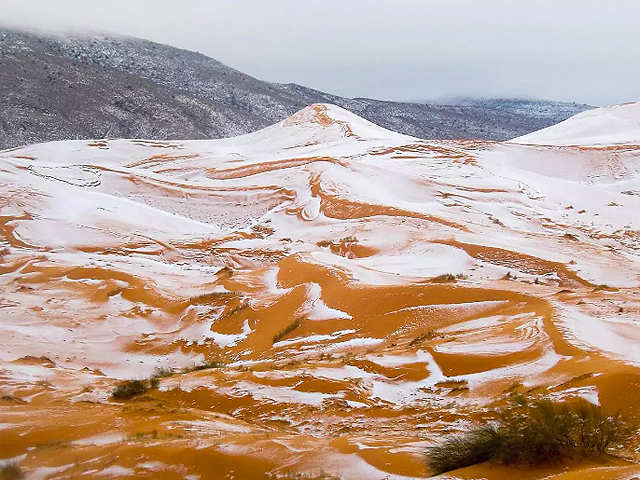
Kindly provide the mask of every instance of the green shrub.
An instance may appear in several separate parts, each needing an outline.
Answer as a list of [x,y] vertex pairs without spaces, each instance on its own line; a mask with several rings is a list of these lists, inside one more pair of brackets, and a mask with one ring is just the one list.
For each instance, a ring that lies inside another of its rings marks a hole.
[[495,423],[475,428],[464,434],[451,436],[427,450],[426,461],[428,467],[436,474],[490,460],[508,464],[518,463],[531,465],[561,461],[570,458],[598,457],[607,453],[611,449],[628,442],[637,427],[619,415],[606,415],[600,406],[594,405],[582,399],[561,402],[538,398],[528,399],[516,395],[508,406],[495,412]]
[[607,453],[608,449],[628,440],[635,428],[631,422],[622,418],[620,414],[607,415],[600,406],[592,404],[584,399],[560,402],[546,399],[528,399],[516,396],[511,405],[500,412],[498,416],[501,438],[500,450],[496,454],[496,459],[505,463],[526,463],[537,464],[572,457],[596,457]]

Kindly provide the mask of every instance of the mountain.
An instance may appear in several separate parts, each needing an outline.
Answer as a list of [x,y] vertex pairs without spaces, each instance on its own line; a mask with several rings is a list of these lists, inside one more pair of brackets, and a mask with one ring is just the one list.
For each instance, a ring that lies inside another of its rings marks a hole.
[[[640,146],[630,144],[583,148],[465,140],[427,141],[385,129],[333,104],[313,104],[260,131],[219,140],[67,140],[0,151],[0,429],[0,459],[12,459],[28,478],[86,479],[113,478],[416,480],[429,477],[424,451],[450,434],[463,434],[488,423],[511,400],[537,395],[578,406],[589,415],[580,432],[592,447],[591,425],[608,425],[640,415],[640,216]],[[449,479],[629,479],[640,475],[638,443],[608,455],[538,466],[482,463],[445,474]],[[640,120],[638,109],[624,109],[626,120]],[[607,109],[592,112],[607,127]]]
[[552,125],[562,121],[578,113],[595,108],[592,105],[580,104],[573,102],[563,102],[535,99],[507,98],[485,98],[463,97],[456,97],[448,100],[445,104],[480,107],[528,117],[535,118],[541,121],[549,121]]
[[293,84],[279,84],[260,81],[201,54],[135,38],[112,36],[45,36],[2,28],[0,32],[0,149],[52,140],[102,138],[198,139],[234,136],[258,130],[283,119],[309,104],[326,102],[338,105],[385,128],[421,138],[467,138],[504,140],[522,135],[556,123],[590,106],[547,102],[539,102],[552,112],[545,116],[529,109],[504,109],[492,104],[445,105],[391,102],[360,98],[348,99]]
[[583,112],[555,125],[536,132],[513,139],[512,142],[529,144],[566,146],[570,145],[593,146],[598,145],[631,144],[640,145],[640,102],[611,106]]

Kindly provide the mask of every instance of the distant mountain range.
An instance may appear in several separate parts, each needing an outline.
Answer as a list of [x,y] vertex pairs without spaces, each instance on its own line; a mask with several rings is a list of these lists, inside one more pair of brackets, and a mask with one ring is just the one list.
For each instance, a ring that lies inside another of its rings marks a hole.
[[582,104],[515,99],[458,99],[455,105],[392,102],[360,98],[349,99],[294,84],[280,84],[261,81],[201,54],[131,37],[98,35],[64,37],[29,33],[0,28],[0,149],[52,140],[109,137],[163,139],[190,139],[227,137],[254,131],[272,124],[313,103],[330,103],[338,105],[385,128],[422,138],[444,139],[461,138],[504,140],[523,135],[559,122],[575,114],[594,107]]
[[593,106],[582,104],[535,99],[517,98],[487,98],[465,97],[455,97],[445,102],[433,102],[440,104],[479,107],[484,108],[521,115],[535,117],[541,119],[547,119],[555,124],[583,111],[596,108]]

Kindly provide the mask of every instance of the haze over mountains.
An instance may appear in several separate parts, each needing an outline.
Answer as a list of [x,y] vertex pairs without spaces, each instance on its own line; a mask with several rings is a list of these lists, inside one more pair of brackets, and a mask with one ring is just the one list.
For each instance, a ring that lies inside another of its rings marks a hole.
[[277,84],[258,80],[201,54],[135,38],[110,36],[58,37],[1,29],[0,34],[0,149],[45,141],[78,138],[104,138],[194,139],[227,137],[258,130],[283,119],[309,104],[324,102],[335,104],[386,128],[421,138],[445,139],[464,138],[506,140],[549,126],[592,107],[579,104],[515,99],[509,100],[494,99],[488,100],[464,99],[457,105],[402,103],[359,98],[349,99],[294,84]]

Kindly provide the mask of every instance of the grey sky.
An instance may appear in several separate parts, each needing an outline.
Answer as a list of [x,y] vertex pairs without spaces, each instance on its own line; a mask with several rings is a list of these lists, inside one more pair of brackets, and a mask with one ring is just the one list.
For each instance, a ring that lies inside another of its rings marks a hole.
[[364,0],[211,0],[0,0],[0,23],[24,28],[97,30],[132,35],[201,52],[260,79],[282,82],[294,82],[336,94],[398,100],[417,100],[459,95],[523,96],[582,102],[599,105],[640,100],[640,0],[421,0],[368,1]]

